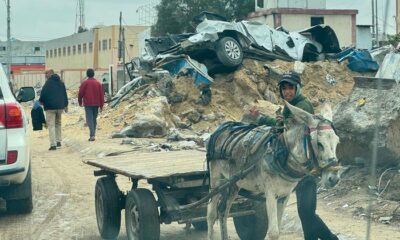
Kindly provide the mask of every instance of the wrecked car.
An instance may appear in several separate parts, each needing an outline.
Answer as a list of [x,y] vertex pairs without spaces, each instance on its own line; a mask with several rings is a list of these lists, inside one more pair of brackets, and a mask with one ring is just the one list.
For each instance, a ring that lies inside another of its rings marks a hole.
[[260,60],[270,60],[279,59],[289,61],[299,60],[300,61],[312,61],[319,60],[324,57],[321,53],[335,53],[340,52],[338,40],[334,31],[329,26],[319,25],[297,32],[288,32],[282,28],[274,29],[262,23],[251,21],[229,22],[219,19],[214,18],[210,19],[206,15],[196,27],[196,33],[189,33],[150,38],[145,40],[146,44],[147,59],[153,59],[155,65],[162,60],[164,55],[174,55],[185,54],[205,65],[208,69],[209,74],[225,70],[231,70],[239,66],[242,62],[244,58],[252,58]]

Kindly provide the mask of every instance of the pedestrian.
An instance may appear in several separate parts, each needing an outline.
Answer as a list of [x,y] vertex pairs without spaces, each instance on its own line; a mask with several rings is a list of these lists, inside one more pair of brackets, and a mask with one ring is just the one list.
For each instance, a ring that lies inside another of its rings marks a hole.
[[94,77],[95,74],[93,69],[89,68],[86,72],[87,78],[80,86],[79,90],[78,97],[79,106],[84,106],[85,110],[86,123],[89,128],[89,141],[95,141],[96,130],[97,124],[97,119],[99,108],[101,112],[104,104],[104,93],[103,88],[100,82],[96,79]]
[[47,124],[46,123],[43,109],[41,106],[39,101],[37,100],[36,100],[31,110],[31,117],[32,121],[33,131],[38,131],[43,129],[43,125]]
[[42,89],[39,100],[44,107],[46,115],[46,122],[49,132],[50,146],[49,150],[56,150],[56,147],[61,147],[61,118],[63,111],[68,112],[68,100],[65,85],[59,76],[60,75],[55,74],[54,70],[50,69],[45,72],[46,81]]
[[[322,220],[316,213],[317,197],[317,188],[316,179],[314,176],[308,175],[301,180],[296,187],[297,207],[299,216],[301,220],[305,240],[315,240],[319,239],[324,240],[338,240],[337,236],[333,234]],[[280,96],[292,105],[302,109],[309,113],[314,114],[314,110],[312,104],[306,97],[301,94],[301,79],[299,75],[293,72],[287,74],[285,73],[278,84]],[[280,121],[272,117],[260,114],[257,110],[251,108],[250,113],[256,121],[257,125],[280,125]],[[283,121],[286,121],[293,116],[289,109],[285,106],[283,110]]]

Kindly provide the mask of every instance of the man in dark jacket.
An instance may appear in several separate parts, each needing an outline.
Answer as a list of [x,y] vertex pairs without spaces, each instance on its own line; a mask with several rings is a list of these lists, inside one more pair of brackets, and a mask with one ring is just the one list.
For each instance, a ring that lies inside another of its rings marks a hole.
[[[310,175],[303,178],[298,184],[296,188],[297,206],[298,211],[301,221],[305,240],[315,240],[319,239],[326,240],[338,240],[338,237],[332,233],[320,217],[316,213],[317,195],[316,178]],[[309,113],[314,114],[314,110],[312,104],[306,97],[301,94],[301,78],[295,73],[291,73],[287,74],[284,74],[278,85],[281,97],[291,104],[308,112]],[[258,125],[266,125],[273,126],[279,124],[278,120],[265,115],[260,115],[257,110],[252,110],[253,117],[256,117],[256,121]],[[293,116],[289,109],[285,106],[282,113],[284,122],[285,121]]]
[[68,112],[68,101],[66,89],[64,84],[61,80],[59,76],[51,69],[45,72],[46,79],[47,79],[42,89],[39,100],[44,107],[46,114],[46,120],[47,126],[49,130],[50,146],[49,150],[56,150],[56,147],[61,147],[61,116],[63,111]]
[[86,76],[87,74],[87,79],[82,83],[79,89],[78,97],[78,101],[80,106],[84,106],[85,110],[86,122],[89,128],[90,137],[88,141],[95,141],[95,137],[97,124],[97,118],[99,107],[102,111],[104,103],[104,92],[102,86],[100,82],[94,78],[94,69],[87,69]]

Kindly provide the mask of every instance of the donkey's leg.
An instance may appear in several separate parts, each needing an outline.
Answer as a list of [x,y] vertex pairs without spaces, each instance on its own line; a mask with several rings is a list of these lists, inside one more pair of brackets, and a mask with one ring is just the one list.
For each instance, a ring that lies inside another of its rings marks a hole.
[[[211,240],[213,239],[213,232],[214,234],[213,228],[214,224],[218,217],[218,213],[217,211],[218,207],[218,203],[221,198],[221,194],[217,194],[211,198],[209,204],[208,202],[207,211],[207,215],[208,235],[208,239]],[[219,165],[215,162],[218,160],[212,160],[214,161],[210,161],[209,165],[210,183],[209,182],[210,188],[210,192],[218,186],[220,181],[221,175],[220,176],[221,171]]]
[[[279,236],[279,226],[278,219],[277,200],[274,191],[273,191],[266,189],[265,193],[266,199],[266,206],[268,218],[268,239],[271,240],[278,240]],[[268,189],[271,186],[267,186]]]
[[287,203],[289,199],[289,195],[285,197],[281,197],[279,200],[278,198],[277,205],[278,223],[278,226],[280,230],[281,228],[281,224],[284,211],[286,207]]
[[239,188],[235,185],[230,187],[226,197],[225,198],[225,204],[220,205],[224,208],[219,209],[220,211],[220,217],[219,217],[221,233],[221,240],[227,240],[229,239],[228,235],[227,224],[227,217],[228,219],[230,209],[239,192]]

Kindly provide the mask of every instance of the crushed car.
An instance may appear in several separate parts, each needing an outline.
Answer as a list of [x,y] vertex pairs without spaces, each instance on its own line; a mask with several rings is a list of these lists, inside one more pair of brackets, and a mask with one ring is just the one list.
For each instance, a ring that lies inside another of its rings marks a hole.
[[184,54],[206,66],[210,75],[223,71],[231,71],[240,65],[244,58],[252,58],[260,60],[270,60],[279,59],[289,61],[314,61],[323,59],[326,54],[332,54],[340,52],[339,42],[335,33],[329,26],[319,25],[297,32],[289,32],[281,27],[277,29],[272,28],[265,24],[258,22],[250,21],[228,22],[209,13],[202,13],[200,18],[198,15],[194,19],[199,22],[196,28],[196,33],[191,33],[179,34],[150,38],[145,40],[146,50],[146,54],[142,58],[148,61],[153,61],[156,67],[163,64],[165,56]]

